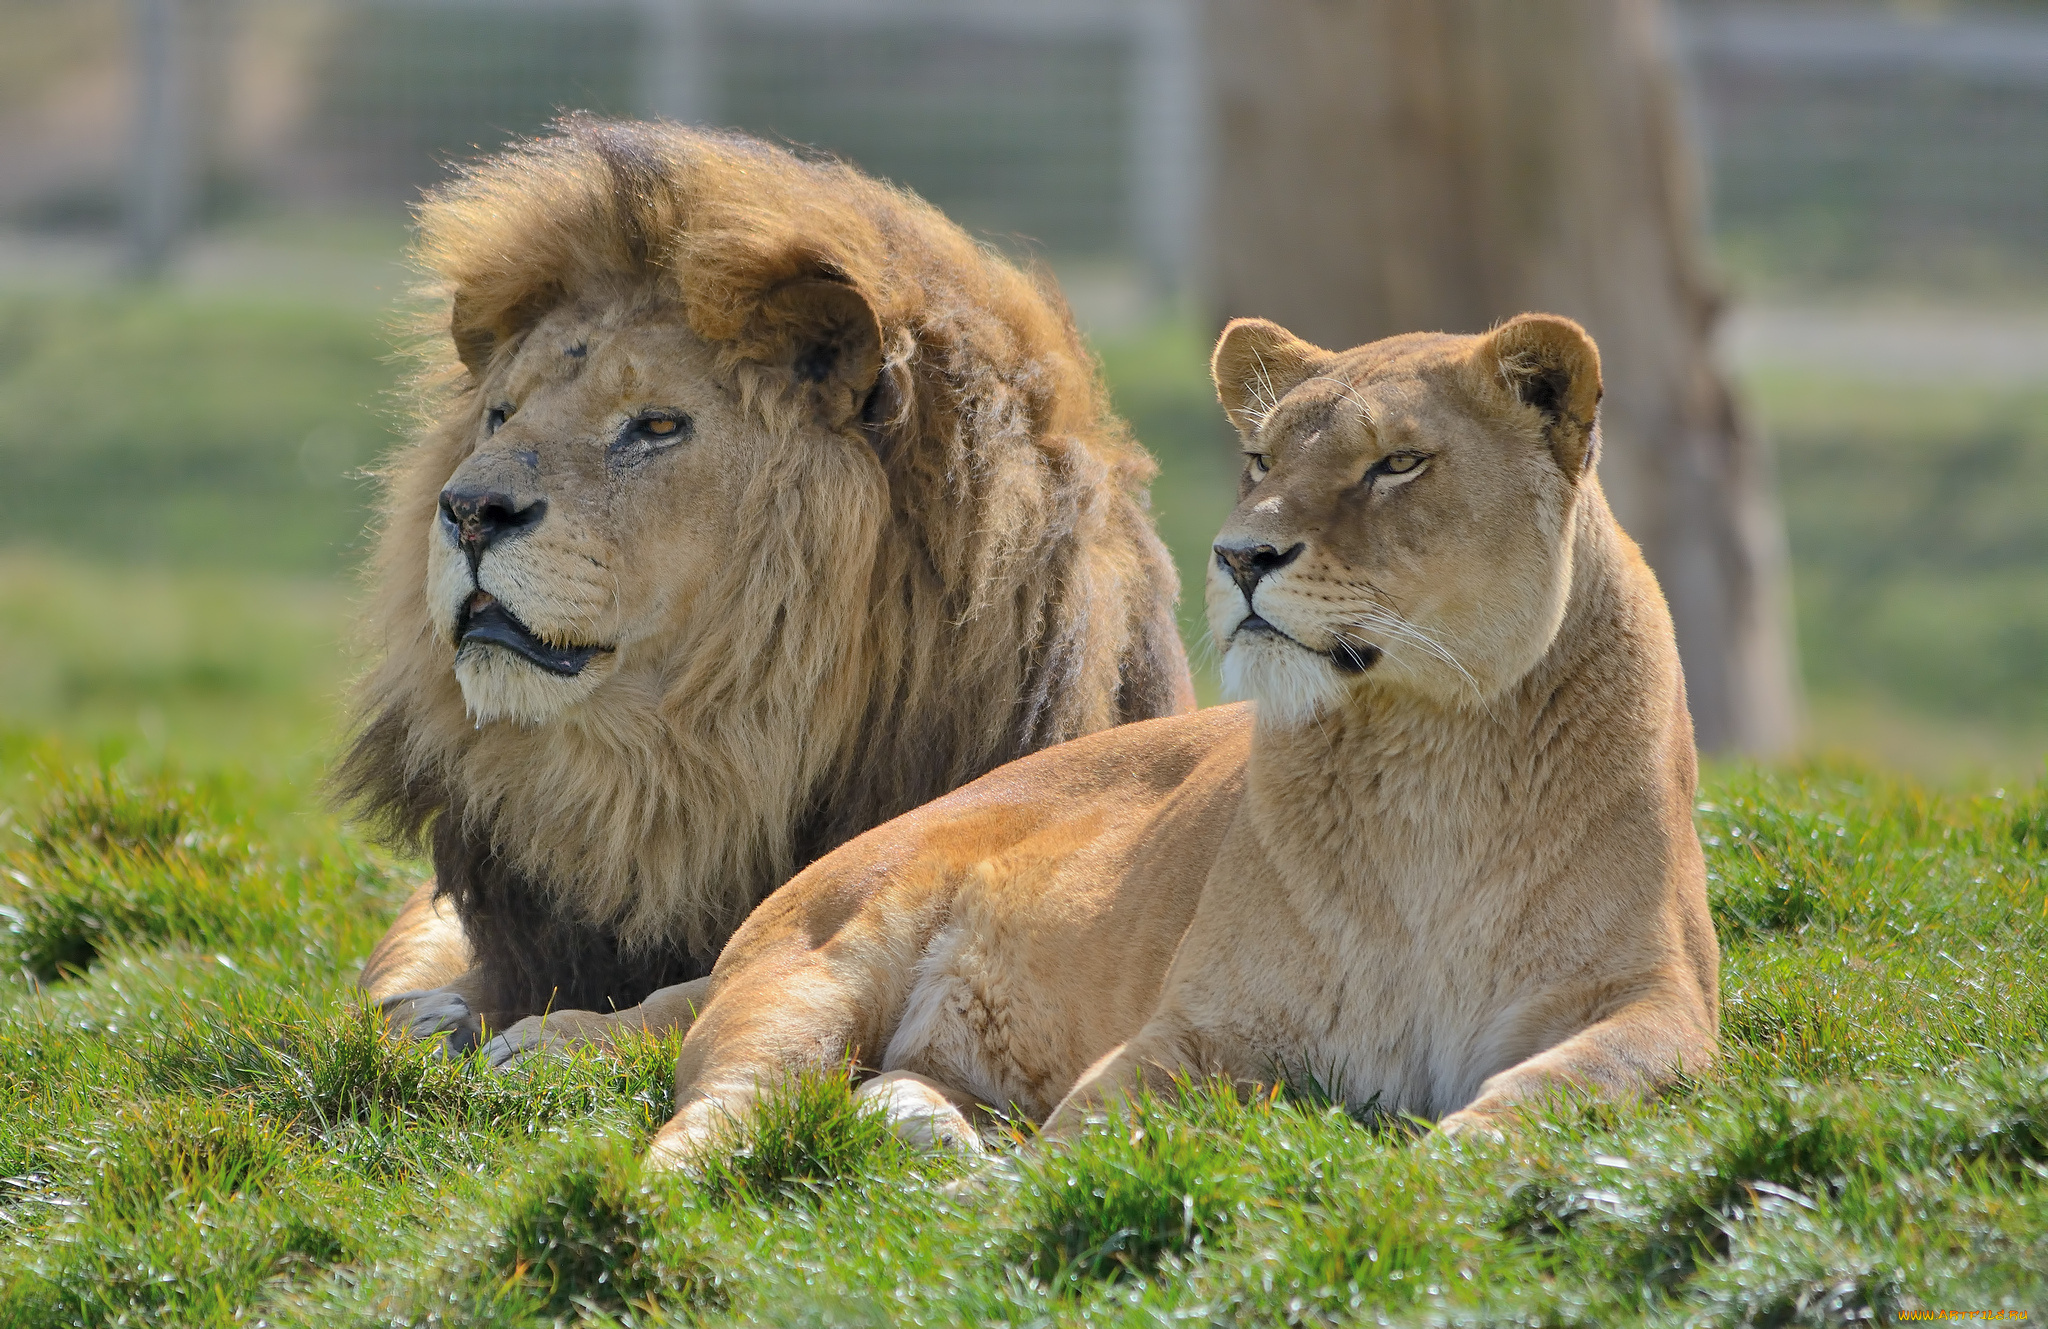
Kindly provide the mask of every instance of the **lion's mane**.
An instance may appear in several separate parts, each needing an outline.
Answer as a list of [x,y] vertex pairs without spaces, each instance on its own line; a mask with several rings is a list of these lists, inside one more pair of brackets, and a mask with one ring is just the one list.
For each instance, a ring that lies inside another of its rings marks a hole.
[[[440,310],[415,383],[416,433],[385,465],[365,633],[381,652],[354,694],[358,733],[337,771],[336,787],[404,843],[431,849],[440,890],[454,899],[501,1010],[620,1005],[704,972],[750,908],[802,865],[850,837],[1021,755],[1113,724],[1186,709],[1193,701],[1172,614],[1176,577],[1145,510],[1153,464],[1110,411],[1094,365],[1057,294],[975,242],[926,203],[835,161],[807,159],[741,136],[572,117],[553,134],[472,166],[422,203],[416,251]],[[471,724],[452,672],[452,647],[431,630],[422,569],[439,490],[468,449],[487,357],[562,302],[595,291],[677,302],[771,435],[787,435],[795,397],[767,368],[779,352],[773,293],[790,282],[845,282],[871,305],[882,331],[883,371],[864,418],[888,481],[887,511],[849,511],[862,495],[791,491],[766,467],[744,514],[755,541],[716,570],[642,570],[711,578],[659,694],[608,687],[547,725]]]

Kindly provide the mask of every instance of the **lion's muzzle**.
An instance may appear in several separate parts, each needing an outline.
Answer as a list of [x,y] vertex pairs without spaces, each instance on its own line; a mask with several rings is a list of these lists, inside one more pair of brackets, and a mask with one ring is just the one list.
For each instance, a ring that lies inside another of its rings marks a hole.
[[502,647],[544,670],[563,677],[572,677],[580,673],[593,657],[604,652],[606,647],[547,643],[487,592],[477,591],[466,603],[458,618],[455,635],[459,650],[474,643]]
[[535,496],[524,500],[499,487],[461,483],[458,475],[439,495],[439,510],[443,527],[466,557],[474,577],[483,553],[495,542],[533,527],[545,516],[548,505],[545,499]]

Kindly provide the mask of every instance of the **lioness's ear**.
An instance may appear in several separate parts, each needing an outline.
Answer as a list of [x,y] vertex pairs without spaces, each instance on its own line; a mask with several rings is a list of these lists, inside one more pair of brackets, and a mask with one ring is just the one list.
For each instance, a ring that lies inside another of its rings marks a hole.
[[850,285],[825,279],[803,279],[776,288],[763,302],[757,327],[767,362],[789,370],[828,428],[843,429],[855,422],[878,378],[882,362],[880,324],[867,299]]
[[1249,438],[1288,392],[1315,373],[1330,358],[1327,352],[1299,338],[1267,319],[1234,319],[1225,327],[1212,356],[1211,372],[1219,400],[1232,426]]
[[1595,426],[1602,387],[1598,350],[1582,326],[1565,317],[1543,314],[1522,314],[1502,325],[1483,342],[1471,364],[1493,394],[1505,392],[1523,406],[1542,413],[1545,434],[1559,467],[1574,481],[1592,468],[1595,460]]

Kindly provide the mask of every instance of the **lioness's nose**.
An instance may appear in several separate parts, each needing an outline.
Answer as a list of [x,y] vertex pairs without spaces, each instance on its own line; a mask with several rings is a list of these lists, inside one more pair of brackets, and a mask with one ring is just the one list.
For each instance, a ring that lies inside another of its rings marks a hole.
[[545,499],[535,498],[521,506],[513,496],[500,490],[485,486],[450,484],[440,495],[440,510],[460,545],[473,561],[496,540],[531,526],[544,516],[547,506]]
[[1218,543],[1212,547],[1219,564],[1233,579],[1249,604],[1258,582],[1266,576],[1294,561],[1306,546],[1299,542],[1283,552],[1270,544],[1230,544]]

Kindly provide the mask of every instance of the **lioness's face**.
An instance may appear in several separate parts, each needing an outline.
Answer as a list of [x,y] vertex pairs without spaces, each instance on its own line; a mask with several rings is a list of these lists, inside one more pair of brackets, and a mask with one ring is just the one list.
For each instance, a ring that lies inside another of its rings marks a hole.
[[536,724],[558,716],[639,659],[658,669],[662,643],[685,625],[700,587],[728,572],[745,545],[735,528],[744,489],[772,451],[844,443],[832,437],[770,437],[757,412],[744,409],[734,380],[672,305],[601,304],[558,309],[532,326],[518,346],[495,355],[477,393],[472,447],[444,485],[427,540],[427,599],[433,630],[456,648],[454,672],[470,714],[480,723],[503,719]]
[[1234,323],[1217,349],[1218,392],[1239,431],[1244,459],[1239,502],[1215,542],[1206,585],[1208,615],[1231,694],[1258,699],[1263,722],[1298,725],[1357,690],[1397,690],[1445,704],[1483,703],[1533,668],[1561,622],[1571,570],[1567,530],[1579,480],[1590,463],[1592,411],[1598,396],[1597,357],[1575,325],[1524,318],[1488,338],[1415,334],[1332,355],[1299,341],[1269,322]]

